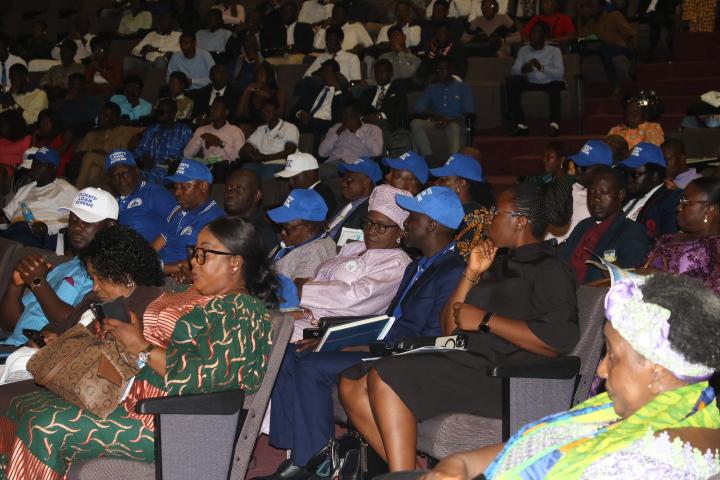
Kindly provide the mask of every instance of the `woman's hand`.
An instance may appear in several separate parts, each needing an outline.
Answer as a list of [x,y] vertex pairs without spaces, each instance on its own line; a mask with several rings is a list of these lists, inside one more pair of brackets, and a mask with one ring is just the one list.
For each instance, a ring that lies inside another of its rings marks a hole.
[[143,336],[139,321],[134,312],[130,311],[131,322],[127,323],[116,319],[111,319],[107,318],[103,320],[102,327],[106,332],[112,333],[117,340],[124,345],[129,352],[136,354],[146,349],[149,344]]
[[474,247],[471,251],[467,267],[468,273],[478,277],[484,273],[492,264],[496,256],[498,248],[489,240],[484,240]]
[[455,323],[458,329],[465,331],[478,331],[480,324],[486,313],[486,311],[484,310],[469,304],[458,302],[453,305],[453,314]]

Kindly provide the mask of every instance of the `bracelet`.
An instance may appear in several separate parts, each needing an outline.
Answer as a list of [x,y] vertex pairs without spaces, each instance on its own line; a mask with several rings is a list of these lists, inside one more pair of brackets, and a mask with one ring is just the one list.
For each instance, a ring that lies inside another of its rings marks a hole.
[[470,282],[477,285],[479,282],[481,275],[474,279],[473,279],[468,276],[466,271],[464,271],[463,274],[464,277]]
[[484,316],[479,326],[479,331],[490,333],[491,331],[489,326],[489,322],[491,319],[495,314],[494,312],[490,311],[488,311]]

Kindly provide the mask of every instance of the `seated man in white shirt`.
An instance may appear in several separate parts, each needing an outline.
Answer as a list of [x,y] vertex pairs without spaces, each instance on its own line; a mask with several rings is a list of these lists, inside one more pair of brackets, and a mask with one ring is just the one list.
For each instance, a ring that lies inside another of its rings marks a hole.
[[6,230],[0,232],[0,236],[20,242],[24,245],[51,250],[55,249],[58,234],[59,230],[67,225],[67,214],[58,212],[58,205],[67,205],[71,203],[78,191],[75,187],[63,179],[56,178],[56,173],[60,160],[58,153],[53,149],[43,147],[30,156],[32,163],[29,175],[33,182],[20,188],[0,212],[0,223],[11,223]]
[[345,78],[346,82],[355,82],[361,80],[361,70],[359,57],[353,53],[341,49],[344,37],[343,29],[332,27],[327,29],[326,37],[326,52],[317,56],[315,60],[305,72],[304,77],[308,78],[314,75],[318,76],[321,65],[326,61],[330,59],[335,60],[338,64],[340,68],[340,72]]
[[[342,43],[342,50],[351,52],[359,55],[364,49],[373,45],[372,39],[363,25],[358,22],[349,22],[347,7],[343,4],[336,4],[333,9],[330,21],[331,26],[343,29],[344,37]],[[314,41],[314,47],[321,50],[326,48],[326,28],[320,28],[316,33]]]
[[32,87],[29,82],[28,74],[28,70],[25,65],[19,63],[12,66],[9,70],[9,74],[11,82],[10,88],[0,96],[0,112],[5,110],[16,109],[20,111],[25,121],[29,125],[33,125],[37,122],[39,113],[48,107],[48,98],[46,92],[41,89]]
[[342,121],[329,129],[318,149],[319,156],[328,158],[326,163],[336,163],[341,162],[350,163],[361,157],[376,157],[381,155],[383,151],[383,141],[382,130],[378,126],[362,121],[358,102],[354,100],[347,100],[342,111]]
[[265,124],[258,127],[250,136],[240,152],[241,159],[247,161],[244,168],[255,171],[261,178],[272,178],[274,174],[280,171],[284,168],[288,156],[296,151],[299,141],[299,131],[296,126],[279,118],[277,99],[271,98],[262,106],[261,113]]
[[[395,6],[395,15],[396,21],[395,25],[401,28],[405,36],[406,47],[411,48],[420,46],[422,29],[420,25],[415,25],[412,16],[413,9],[407,0],[399,0]],[[381,28],[376,40],[376,45],[388,44],[384,46],[389,50],[389,29],[394,25],[386,25]]]
[[159,16],[157,23],[157,29],[146,34],[144,38],[132,49],[132,56],[126,57],[123,61],[123,67],[125,71],[138,70],[143,71],[151,66],[159,68],[165,68],[172,54],[180,51],[180,41],[181,32],[172,30],[172,17],[168,14],[163,14]]

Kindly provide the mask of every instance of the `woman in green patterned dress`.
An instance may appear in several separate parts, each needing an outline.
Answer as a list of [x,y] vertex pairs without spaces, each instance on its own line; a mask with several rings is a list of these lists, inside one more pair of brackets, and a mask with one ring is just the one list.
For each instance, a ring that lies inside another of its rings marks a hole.
[[50,392],[36,392],[16,397],[0,420],[0,478],[19,479],[62,479],[74,460],[109,456],[149,462],[154,460],[154,437],[152,416],[133,413],[138,400],[150,397],[214,392],[240,388],[253,392],[259,388],[266,368],[271,342],[271,323],[267,307],[275,307],[274,280],[265,256],[261,239],[252,225],[237,218],[221,218],[209,224],[199,233],[197,246],[188,248],[192,269],[193,284],[186,292],[164,294],[148,306],[141,325],[134,316],[131,324],[109,319],[103,323],[103,329],[111,332],[133,353],[146,352],[147,363],[136,378],[127,398],[107,419],[101,419]]

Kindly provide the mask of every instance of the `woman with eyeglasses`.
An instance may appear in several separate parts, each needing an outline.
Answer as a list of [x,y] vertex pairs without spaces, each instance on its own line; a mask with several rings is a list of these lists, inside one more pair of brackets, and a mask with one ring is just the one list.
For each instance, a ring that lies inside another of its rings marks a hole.
[[395,194],[411,197],[408,192],[386,185],[380,185],[374,189],[369,198],[367,217],[361,223],[364,234],[364,241],[351,242],[344,245],[337,256],[322,263],[313,277],[298,286],[300,306],[304,311],[304,318],[296,321],[293,341],[303,339],[302,330],[323,317],[373,315],[385,313],[398,288],[406,267],[411,261],[410,257],[400,248],[404,222],[409,214],[395,203]]
[[551,241],[543,241],[548,226],[568,223],[571,213],[570,185],[565,182],[556,181],[546,184],[524,182],[499,195],[488,232],[488,239],[473,248],[464,274],[442,310],[440,321],[443,336],[458,332],[468,334],[468,352],[429,353],[382,358],[359,369],[354,367],[342,373],[339,389],[340,399],[353,424],[377,453],[387,461],[391,472],[416,469],[417,423],[445,413],[468,413],[494,418],[501,418],[501,382],[486,375],[487,368],[511,358],[521,362],[567,354],[573,349],[579,337],[575,280],[572,270],[560,257],[558,247]]
[[646,267],[694,277],[703,281],[720,295],[720,178],[701,177],[689,183],[679,201],[677,209],[677,220],[680,232],[660,237],[645,263]]
[[135,406],[141,399],[170,395],[174,396],[213,392],[242,388],[250,395],[261,386],[269,357],[272,326],[268,309],[276,305],[275,280],[265,256],[262,241],[253,226],[241,219],[224,217],[207,224],[199,233],[196,246],[190,250],[193,285],[184,292],[163,294],[147,307],[141,321],[131,312],[131,324],[107,318],[101,328],[112,333],[130,352],[138,355],[139,371],[127,397],[107,418],[101,419],[49,392],[38,392],[18,397],[12,402],[5,417],[0,417],[0,444],[8,458],[0,469],[0,477],[12,479],[38,478],[58,480],[64,477],[72,461],[103,456],[150,462],[155,458],[153,415],[135,414]]

